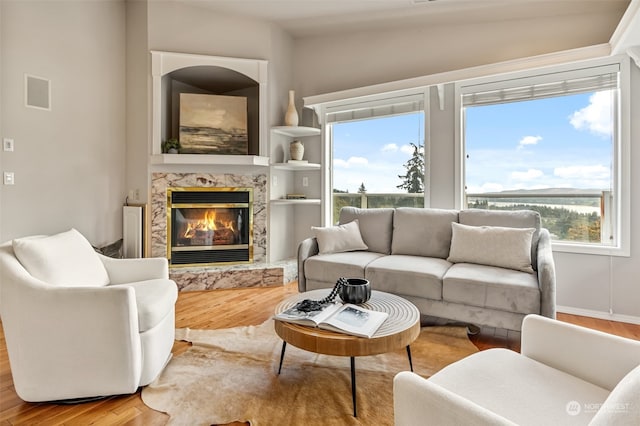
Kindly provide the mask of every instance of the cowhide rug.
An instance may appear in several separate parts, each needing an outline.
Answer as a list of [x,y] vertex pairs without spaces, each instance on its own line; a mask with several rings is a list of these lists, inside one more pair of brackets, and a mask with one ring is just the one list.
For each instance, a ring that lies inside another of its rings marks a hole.
[[[260,325],[217,330],[177,329],[176,339],[192,342],[193,346],[184,353],[173,357],[161,375],[141,392],[145,404],[154,409],[169,414],[171,425],[201,425],[224,424],[235,421],[248,421],[253,426],[294,425],[393,425],[393,406],[392,383],[394,375],[409,368],[406,349],[382,355],[356,358],[358,418],[353,417],[349,358],[314,354],[288,345],[281,374],[277,372],[282,342],[275,333],[272,319]],[[423,328],[419,337],[411,346],[414,371],[426,378],[449,364],[477,351],[476,347],[468,340],[465,327],[438,326]]]

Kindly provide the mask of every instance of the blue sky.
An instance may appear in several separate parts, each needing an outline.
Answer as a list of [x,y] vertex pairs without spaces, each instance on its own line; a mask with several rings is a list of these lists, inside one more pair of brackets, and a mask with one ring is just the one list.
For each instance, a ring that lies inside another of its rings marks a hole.
[[[611,96],[609,92],[598,92],[512,103],[468,108],[466,114],[467,153],[469,157],[466,164],[467,187],[469,193],[522,189],[560,188],[608,189],[610,185],[612,149]],[[395,187],[402,182],[397,176],[405,173],[404,164],[411,156],[410,142],[424,141],[422,114],[411,114],[379,119],[334,124],[334,188],[356,193],[362,182],[369,193],[402,192]]]
[[405,174],[406,170],[403,165],[411,158],[413,151],[410,143],[419,144],[424,144],[424,121],[422,113],[415,113],[382,118],[342,123],[333,125],[334,151],[334,188],[355,193],[363,182],[369,193],[391,193],[406,192],[395,187],[403,182],[396,176]]

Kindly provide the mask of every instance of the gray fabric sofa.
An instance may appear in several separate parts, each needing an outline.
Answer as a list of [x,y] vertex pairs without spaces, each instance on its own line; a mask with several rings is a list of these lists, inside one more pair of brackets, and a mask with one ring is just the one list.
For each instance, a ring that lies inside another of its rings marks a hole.
[[[423,315],[511,330],[520,330],[523,318],[531,312],[555,319],[555,269],[549,232],[540,226],[540,215],[534,211],[451,210],[423,208],[397,208],[361,209],[346,206],[340,213],[339,225],[357,221],[360,234],[368,250],[320,253],[317,238],[309,238],[301,242],[298,248],[298,283],[299,291],[333,287],[339,277],[365,278],[370,281],[373,289],[396,294],[413,302]],[[481,229],[514,231],[521,234],[526,230],[530,236],[530,272],[497,266],[502,259],[492,259],[493,253],[509,253],[512,248],[503,244],[499,236],[486,240],[486,244],[467,244],[454,228],[459,229],[464,224],[472,230]],[[456,250],[470,251],[481,259],[488,258],[488,265],[472,258],[474,263],[453,259],[452,237],[455,237]]]

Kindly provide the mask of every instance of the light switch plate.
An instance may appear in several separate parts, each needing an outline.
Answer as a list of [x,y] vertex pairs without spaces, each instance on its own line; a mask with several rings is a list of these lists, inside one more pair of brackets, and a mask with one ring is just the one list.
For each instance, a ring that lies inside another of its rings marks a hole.
[[4,184],[7,185],[13,185],[15,184],[14,173],[12,172],[4,172]]
[[3,150],[6,152],[10,152],[14,151],[14,140],[9,138],[4,138],[3,141]]

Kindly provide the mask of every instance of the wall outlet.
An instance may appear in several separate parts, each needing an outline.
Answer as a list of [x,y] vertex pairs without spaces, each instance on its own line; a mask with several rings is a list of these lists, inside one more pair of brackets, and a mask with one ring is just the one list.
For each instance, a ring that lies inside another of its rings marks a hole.
[[302,178],[302,186],[304,187],[308,187],[309,185],[309,181],[307,176],[306,176]]
[[276,175],[273,175],[272,178],[272,186],[274,187],[278,186],[278,179]]

